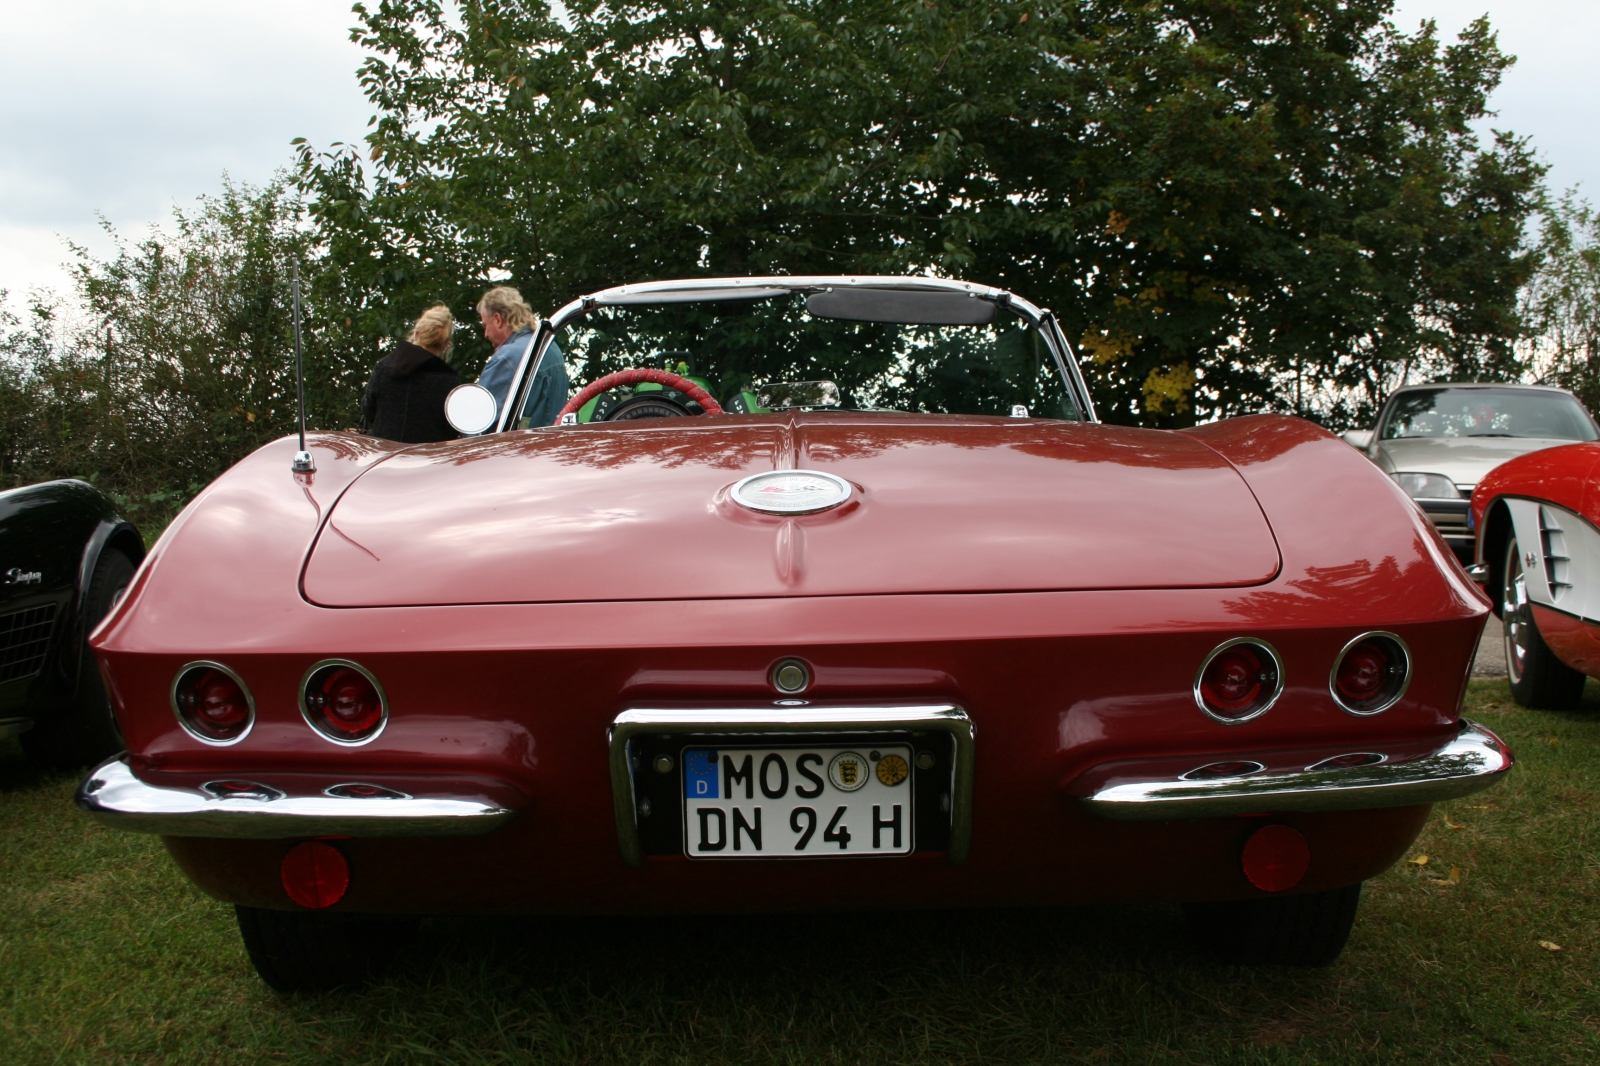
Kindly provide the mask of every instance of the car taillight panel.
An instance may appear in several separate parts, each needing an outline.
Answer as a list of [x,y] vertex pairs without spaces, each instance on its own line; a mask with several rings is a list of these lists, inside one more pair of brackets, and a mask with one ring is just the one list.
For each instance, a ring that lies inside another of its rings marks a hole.
[[1330,691],[1337,705],[1347,713],[1362,716],[1378,714],[1397,703],[1405,693],[1411,677],[1411,656],[1405,642],[1393,633],[1371,632],[1362,634],[1346,644],[1335,660],[1330,677]]
[[316,664],[306,675],[301,688],[300,703],[303,716],[312,727],[329,740],[346,745],[366,744],[376,738],[386,725],[388,714],[386,697],[375,676],[359,664],[346,660],[326,660]]
[[1273,647],[1258,638],[1242,637],[1226,641],[1214,648],[1201,665],[1194,682],[1194,697],[1201,710],[1213,719],[1226,724],[1236,724],[1248,721],[1266,712],[1282,693],[1283,673],[1281,660]]
[[179,724],[191,736],[207,744],[221,746],[236,744],[249,734],[255,719],[255,708],[252,696],[241,678],[226,666],[215,662],[202,661],[186,664],[175,676],[171,696],[173,710]]

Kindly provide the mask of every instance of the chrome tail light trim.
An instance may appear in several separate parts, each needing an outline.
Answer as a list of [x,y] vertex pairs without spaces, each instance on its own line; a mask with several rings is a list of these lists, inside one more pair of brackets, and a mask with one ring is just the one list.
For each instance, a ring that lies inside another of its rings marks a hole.
[[[1404,697],[1413,675],[1413,657],[1407,643],[1396,634],[1385,631],[1369,631],[1360,634],[1346,643],[1336,656],[1330,669],[1328,683],[1330,693],[1337,706],[1346,713],[1358,717],[1371,717],[1390,709]],[[1338,674],[1346,656],[1352,649],[1367,640],[1376,640],[1390,643],[1398,649],[1402,661],[1403,671],[1400,682],[1389,697],[1367,709],[1355,708],[1343,698],[1338,689]]]
[[[351,660],[339,658],[329,658],[317,662],[306,671],[301,680],[297,696],[298,706],[304,720],[321,738],[344,747],[357,747],[372,743],[386,730],[390,715],[390,708],[386,691],[382,684],[371,670]],[[307,694],[314,678],[323,671],[332,668],[350,668],[361,674],[371,683],[379,698],[380,718],[376,727],[367,735],[353,739],[336,736],[323,724],[319,723],[308,705]]]
[[952,864],[964,863],[970,851],[973,794],[974,726],[963,709],[952,704],[905,706],[800,707],[770,705],[708,709],[628,709],[617,716],[609,728],[610,768],[619,847],[628,866],[641,867],[645,861],[638,831],[630,740],[637,735],[753,734],[778,737],[799,737],[818,734],[926,731],[947,733],[954,739],[955,755],[951,783],[951,828],[947,859]]
[[[224,747],[235,745],[247,738],[253,730],[257,715],[256,705],[250,688],[238,674],[226,665],[211,660],[199,660],[184,664],[175,674],[169,689],[169,703],[176,720],[186,735],[209,746]],[[183,680],[188,674],[197,669],[215,669],[237,683],[244,696],[248,713],[248,717],[242,730],[236,736],[229,738],[208,737],[193,727],[186,719],[178,703],[178,691]]]
[[[1260,638],[1245,636],[1229,639],[1219,644],[1209,652],[1195,673],[1192,690],[1196,705],[1207,717],[1226,725],[1236,725],[1251,721],[1263,715],[1273,707],[1284,691],[1285,683],[1283,660],[1273,645]],[[1263,652],[1271,662],[1274,673],[1272,693],[1258,707],[1243,714],[1230,716],[1223,711],[1211,709],[1202,693],[1202,682],[1207,669],[1215,658],[1224,651],[1240,645],[1248,645]]]
[[1164,779],[1123,783],[1102,789],[1079,800],[1096,813],[1115,820],[1144,820],[1222,817],[1253,813],[1382,809],[1433,803],[1472,794],[1496,783],[1513,766],[1513,754],[1494,734],[1472,722],[1463,720],[1458,735],[1441,747],[1418,758],[1350,767],[1328,767],[1207,780]]

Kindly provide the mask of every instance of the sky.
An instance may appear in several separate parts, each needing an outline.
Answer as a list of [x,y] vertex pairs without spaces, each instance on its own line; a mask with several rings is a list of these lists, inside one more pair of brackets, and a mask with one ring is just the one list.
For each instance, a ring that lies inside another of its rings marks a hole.
[[[0,0],[0,20],[7,44],[0,74],[0,242],[0,289],[10,290],[12,305],[35,288],[69,291],[67,239],[106,255],[114,246],[99,228],[101,215],[129,240],[220,185],[221,174],[258,184],[294,160],[290,140],[304,136],[317,146],[362,138],[371,112],[355,80],[362,53],[347,37],[354,20],[346,0],[26,0]],[[1593,199],[1600,199],[1600,141],[1592,110],[1600,95],[1600,65],[1592,57],[1600,32],[1600,0],[1399,0],[1394,20],[1405,31],[1432,17],[1448,41],[1473,18],[1488,13],[1504,49],[1520,58],[1491,102],[1500,113],[1488,125],[1532,136],[1558,190],[1580,183]]]

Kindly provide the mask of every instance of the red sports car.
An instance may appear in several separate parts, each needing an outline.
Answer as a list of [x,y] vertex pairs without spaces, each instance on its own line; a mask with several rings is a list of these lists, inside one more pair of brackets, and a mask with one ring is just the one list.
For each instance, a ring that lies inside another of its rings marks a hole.
[[1493,593],[1504,636],[1510,685],[1515,700],[1526,706],[1555,709],[1577,707],[1587,675],[1600,677],[1600,529],[1600,443],[1582,443],[1535,452],[1499,466],[1480,482],[1472,498],[1472,517],[1477,534],[1475,571]]
[[[985,286],[922,278],[774,277],[624,285],[575,300],[538,327],[504,410],[491,401],[478,421],[496,432],[442,444],[403,446],[343,432],[309,438],[313,471],[291,470],[292,440],[265,446],[206,489],[169,528],[94,641],[130,751],[89,775],[78,802],[108,826],[158,834],[195,884],[236,908],[246,947],[263,978],[278,989],[325,986],[370,973],[419,915],[442,913],[666,913],[1029,905],[1144,898],[1185,902],[1198,933],[1235,958],[1325,965],[1343,948],[1364,882],[1404,854],[1436,801],[1488,787],[1512,765],[1504,744],[1459,714],[1472,652],[1490,606],[1395,482],[1338,439],[1293,417],[1247,417],[1173,433],[1101,424],[1056,318],[1018,296]],[[550,426],[530,426],[520,411],[542,360],[555,358],[587,382]],[[471,423],[472,391],[451,409]]]

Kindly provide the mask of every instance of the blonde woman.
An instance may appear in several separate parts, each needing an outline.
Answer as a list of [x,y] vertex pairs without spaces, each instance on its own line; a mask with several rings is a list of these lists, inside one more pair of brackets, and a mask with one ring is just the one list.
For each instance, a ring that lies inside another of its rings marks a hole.
[[[517,289],[509,286],[497,286],[487,291],[476,306],[485,336],[496,348],[477,382],[493,394],[502,413],[521,360],[534,341],[538,319]],[[507,419],[507,428],[515,428],[519,421],[531,427],[549,426],[568,398],[569,383],[561,351],[553,339],[547,344],[533,375],[533,381],[519,418]]]
[[369,434],[404,443],[422,443],[449,440],[458,437],[444,415],[444,399],[459,383],[458,373],[446,361],[453,345],[454,320],[447,306],[437,305],[426,309],[414,325],[407,339],[377,363],[363,398],[363,426]]

